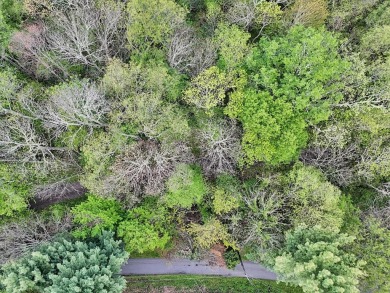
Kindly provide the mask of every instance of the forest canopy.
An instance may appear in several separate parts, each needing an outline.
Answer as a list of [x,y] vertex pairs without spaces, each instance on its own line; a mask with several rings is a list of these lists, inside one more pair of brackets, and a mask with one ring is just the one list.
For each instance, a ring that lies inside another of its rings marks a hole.
[[258,262],[278,274],[278,280],[299,287],[305,292],[390,292],[390,2],[385,0],[148,0],[1,0],[0,8],[0,292],[123,292],[126,280],[118,274],[127,257],[167,257],[202,259],[221,246],[226,265],[234,267],[238,252],[242,259]]

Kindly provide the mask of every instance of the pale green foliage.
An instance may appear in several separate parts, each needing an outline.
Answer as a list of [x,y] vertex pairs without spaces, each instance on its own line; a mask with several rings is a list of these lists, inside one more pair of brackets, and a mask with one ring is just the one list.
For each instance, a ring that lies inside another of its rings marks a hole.
[[219,215],[227,213],[235,209],[239,206],[239,202],[236,197],[230,194],[225,192],[225,190],[221,189],[215,189],[213,193],[213,208],[216,214]]
[[311,227],[316,225],[320,225],[324,227],[329,227],[340,228],[343,222],[343,213],[340,207],[341,193],[339,189],[328,182],[327,182],[322,173],[313,167],[299,166],[289,174],[291,184],[286,191],[292,195],[293,207],[292,221],[295,227],[301,224],[305,224]]
[[220,24],[217,29],[216,32],[215,40],[219,47],[220,63],[223,68],[232,69],[240,66],[244,58],[249,50],[248,41],[250,37],[250,34],[241,30],[238,26],[234,25],[229,26],[225,24]]
[[217,184],[213,191],[213,206],[214,212],[218,215],[226,214],[238,208],[240,204],[241,196],[239,189],[239,183],[237,179],[229,175],[220,175],[217,179]]
[[188,135],[190,131],[186,117],[186,113],[176,105],[166,102],[155,94],[143,93],[128,98],[123,101],[123,106],[125,107],[125,111],[120,114],[122,122],[130,122],[135,134],[142,134],[149,138],[157,139],[162,142],[171,142],[185,139]]
[[135,63],[125,64],[118,60],[113,60],[109,65],[106,73],[103,79],[103,83],[105,90],[109,95],[118,98],[115,102],[120,110],[113,114],[112,122],[116,124],[126,132],[136,136],[140,134],[150,138],[169,143],[173,141],[182,140],[188,136],[189,128],[186,117],[186,112],[176,105],[166,100],[175,100],[179,91],[180,80],[174,76],[170,75],[167,68],[160,64],[153,64],[142,65]]
[[213,66],[203,72],[193,79],[189,88],[185,92],[183,98],[185,102],[189,104],[205,110],[210,113],[210,110],[217,106],[222,105],[224,101],[226,91],[230,86],[229,79],[226,74],[215,66]]
[[179,77],[171,74],[167,66],[158,62],[153,62],[146,64],[141,64],[133,62],[126,64],[117,59],[113,59],[108,65],[103,80],[103,86],[107,94],[122,99],[129,96],[135,96],[141,93],[150,93],[152,92],[159,97],[163,97],[169,100],[176,100],[180,91],[180,83],[181,81]]
[[101,235],[104,230],[114,230],[119,221],[122,219],[121,214],[121,208],[119,203],[113,199],[104,199],[98,196],[93,195],[89,195],[86,201],[72,208],[73,220],[77,227],[72,234],[77,237],[84,238],[92,236],[93,237]]
[[202,225],[194,223],[191,223],[187,230],[194,238],[196,245],[204,249],[209,249],[215,244],[222,241],[224,245],[236,249],[236,245],[231,236],[227,231],[227,230],[219,220],[215,219],[210,219]]
[[121,266],[128,256],[120,246],[120,241],[113,240],[113,233],[105,232],[94,242],[69,241],[64,239],[43,246],[37,251],[33,252],[20,260],[9,264],[4,267],[1,281],[4,286],[7,293],[26,292],[35,291],[39,292],[74,293],[78,292],[89,293],[95,292],[116,293],[122,292],[126,283],[123,277],[119,275]]
[[308,137],[306,130],[307,126],[316,124],[327,119],[332,111],[330,105],[335,104],[342,98],[339,92],[343,85],[341,76],[349,67],[348,62],[342,60],[338,54],[338,41],[332,34],[322,30],[297,26],[289,30],[288,34],[284,37],[271,40],[264,38],[260,40],[259,44],[252,52],[246,63],[249,79],[246,87],[237,91],[231,95],[226,112],[230,117],[237,118],[242,122],[244,130],[243,140],[242,141],[247,163],[252,164],[256,161],[264,161],[271,164],[285,163],[297,158],[300,150],[306,144]]
[[281,254],[275,260],[274,271],[279,274],[283,281],[301,286],[304,292],[311,293],[345,292],[354,293],[358,293],[358,279],[364,275],[361,269],[364,263],[357,261],[355,256],[347,252],[347,246],[353,242],[354,238],[345,234],[340,234],[338,229],[334,228],[323,228],[316,226],[309,228],[305,226],[300,226],[291,232],[287,233],[285,247],[281,250]]
[[202,200],[207,191],[207,188],[202,175],[199,167],[195,167],[183,164],[179,164],[176,168],[175,172],[171,176],[166,183],[167,187],[167,192],[163,199],[164,203],[169,207],[191,208],[193,204],[199,204]]
[[156,205],[156,203],[150,202],[146,202],[141,206],[133,209],[128,212],[126,220],[121,222],[118,228],[118,236],[123,238],[126,249],[130,254],[135,253],[141,253],[151,251],[158,249],[164,249],[171,238],[169,229],[169,221],[170,221],[168,212],[165,207]]
[[373,60],[377,58],[385,57],[390,55],[390,25],[385,25],[381,26],[377,26],[366,32],[361,41],[361,45],[360,49],[364,57]]
[[5,288],[5,292],[14,293],[33,292],[37,292],[45,287],[47,280],[47,274],[51,271],[50,260],[49,256],[37,251],[31,253],[28,259],[24,258],[17,263],[10,263],[4,267],[3,278],[1,283]]
[[126,137],[122,135],[102,132],[100,132],[89,139],[86,144],[83,145],[82,149],[82,157],[84,164],[84,173],[81,179],[82,184],[86,187],[93,193],[100,194],[102,189],[104,188],[102,180],[108,173],[108,169],[111,165],[115,157],[123,148],[126,142]]
[[146,48],[151,45],[157,45],[166,44],[171,36],[175,28],[179,27],[184,21],[186,13],[185,9],[180,6],[171,0],[153,0],[149,1],[137,0],[130,0],[127,4],[127,11],[129,14],[129,23],[127,27],[127,37],[131,47]]

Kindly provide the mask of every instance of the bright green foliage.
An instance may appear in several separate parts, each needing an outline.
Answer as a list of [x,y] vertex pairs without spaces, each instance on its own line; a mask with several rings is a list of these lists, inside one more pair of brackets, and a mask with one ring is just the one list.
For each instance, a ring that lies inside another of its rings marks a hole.
[[104,230],[114,230],[119,221],[122,219],[121,215],[122,211],[119,203],[113,199],[106,199],[93,195],[89,195],[86,201],[72,208],[73,222],[77,224],[78,228],[73,233],[74,236],[82,238],[91,237],[89,236],[95,237],[101,235]]
[[127,11],[129,14],[129,23],[127,27],[127,36],[129,43],[132,48],[146,48],[152,45],[159,45],[167,43],[175,28],[184,23],[186,12],[183,8],[171,0],[153,0],[149,1],[137,0],[130,0],[127,4]]
[[92,242],[69,241],[64,239],[59,241],[42,246],[38,251],[33,252],[25,257],[16,262],[8,264],[4,267],[1,281],[7,293],[38,292],[75,293],[79,292],[88,293],[98,292],[115,293],[123,292],[126,283],[123,277],[119,275],[121,266],[128,256],[120,246],[120,241],[113,240],[113,233],[105,232],[96,241]]
[[339,189],[327,181],[326,180],[321,172],[312,167],[301,166],[303,167],[296,167],[289,175],[291,184],[286,191],[292,195],[293,205],[293,210],[292,221],[294,225],[305,224],[311,227],[311,226],[320,225],[324,227],[329,227],[340,228],[343,221],[343,213],[340,207],[341,193]]
[[204,249],[209,249],[215,244],[222,241],[225,246],[230,246],[234,249],[236,249],[236,245],[227,231],[227,230],[219,220],[215,219],[211,219],[202,225],[194,223],[191,223],[187,231],[192,235],[197,246]]
[[176,170],[168,180],[167,185],[168,192],[164,197],[164,202],[168,207],[172,207],[191,208],[193,204],[199,204],[202,200],[207,191],[207,188],[202,175],[200,167],[193,167],[185,164],[181,164],[177,166]]
[[341,81],[343,72],[350,67],[348,63],[342,60],[338,54],[338,41],[333,35],[322,29],[305,28],[298,26],[291,29],[285,37],[276,38],[272,40],[262,38],[246,62],[247,72],[250,79],[247,86],[231,95],[229,105],[225,112],[230,116],[238,119],[242,122],[244,130],[243,145],[247,163],[252,164],[256,161],[264,161],[271,164],[275,164],[287,162],[297,158],[300,150],[306,143],[307,139],[306,129],[308,125],[313,125],[328,119],[331,112],[330,105],[335,104],[340,100],[341,96],[338,92],[344,85]]
[[24,211],[27,207],[27,198],[29,194],[30,187],[26,180],[16,169],[11,167],[4,164],[0,164],[0,216],[12,216],[17,213]]
[[267,92],[257,92],[251,88],[243,92],[239,91],[231,94],[231,102],[228,106],[227,113],[233,117],[237,117],[243,124],[244,133],[242,141],[242,146],[246,156],[245,161],[251,165],[256,161],[264,161],[272,164],[276,164],[290,161],[297,158],[300,149],[305,146],[308,136],[306,129],[306,124],[304,118],[297,115],[294,110],[293,105],[282,98],[274,98]]
[[0,70],[0,112],[1,113],[5,110],[7,113],[7,109],[11,106],[13,97],[19,88],[20,86],[16,76],[13,71],[14,70],[8,69],[4,70]]
[[213,192],[213,209],[217,215],[221,215],[229,212],[238,208],[240,204],[240,199],[241,195],[239,189],[238,191],[239,181],[232,176],[228,175],[222,175],[217,178],[217,184]]
[[219,63],[222,68],[232,69],[240,65],[247,54],[249,47],[247,43],[250,37],[250,34],[241,30],[238,26],[234,25],[229,26],[224,24],[218,26],[216,33],[215,40],[219,47],[219,52],[220,56]]
[[355,256],[347,252],[347,246],[353,242],[354,238],[345,234],[339,234],[339,230],[331,227],[325,229],[318,226],[310,228],[304,226],[300,226],[291,232],[287,233],[285,246],[281,251],[281,255],[275,258],[274,271],[279,274],[281,279],[289,283],[301,286],[304,292],[311,293],[345,292],[354,293],[358,293],[358,279],[364,275],[361,268],[364,263],[357,261]]
[[365,226],[357,236],[358,243],[353,248],[353,252],[366,262],[365,270],[367,271],[367,278],[363,282],[364,292],[374,292],[383,293],[390,292],[390,281],[389,277],[390,273],[390,231],[383,227],[381,227],[379,222],[373,218],[370,218],[365,221]]
[[0,48],[6,48],[12,33],[14,31],[18,28],[21,22],[23,9],[23,0],[2,0],[0,3]]
[[154,202],[150,201],[145,203],[141,206],[133,209],[128,212],[126,220],[121,222],[118,228],[118,236],[123,238],[126,249],[129,253],[142,253],[159,249],[164,249],[171,238],[170,234],[169,225],[170,220],[168,212],[163,206],[159,205],[159,206]]
[[213,66],[203,72],[196,77],[191,81],[191,85],[185,92],[183,98],[186,103],[193,105],[208,112],[215,107],[223,104],[225,97],[226,90],[228,89],[230,84],[229,79],[226,74],[217,67]]

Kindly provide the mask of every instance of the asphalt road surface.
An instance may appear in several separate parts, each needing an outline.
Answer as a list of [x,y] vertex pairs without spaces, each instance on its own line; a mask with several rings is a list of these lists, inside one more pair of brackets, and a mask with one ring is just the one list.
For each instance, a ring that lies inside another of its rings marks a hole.
[[226,268],[210,265],[205,261],[195,261],[183,259],[172,259],[174,260],[150,258],[151,259],[129,259],[127,263],[122,268],[122,275],[162,275],[166,274],[173,275],[181,274],[204,275],[215,275],[237,277],[245,277],[258,279],[277,280],[277,275],[258,264],[246,261],[243,262],[245,268],[246,276],[240,263],[232,270]]

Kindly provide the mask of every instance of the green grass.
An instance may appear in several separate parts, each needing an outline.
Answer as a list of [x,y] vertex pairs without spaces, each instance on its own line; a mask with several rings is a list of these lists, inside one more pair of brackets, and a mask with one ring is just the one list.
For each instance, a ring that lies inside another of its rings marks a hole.
[[[190,275],[163,275],[153,276],[150,275],[146,276],[130,276],[126,277],[127,283],[127,292],[146,292],[165,287],[172,287],[183,292],[187,289],[196,292],[195,288],[206,287],[208,292],[223,293],[287,293],[302,293],[301,288],[286,285],[285,283],[258,279],[249,281],[246,278],[210,276]],[[156,292],[162,292],[157,290]]]

